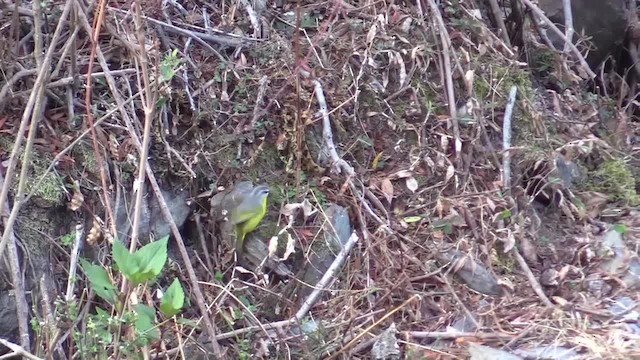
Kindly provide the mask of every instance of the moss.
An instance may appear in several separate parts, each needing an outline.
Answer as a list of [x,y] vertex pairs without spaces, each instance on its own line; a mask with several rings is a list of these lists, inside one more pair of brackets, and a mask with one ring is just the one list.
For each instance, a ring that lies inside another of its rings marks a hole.
[[540,47],[538,48],[534,48],[528,53],[529,57],[529,64],[532,71],[536,76],[547,76],[554,68],[556,60],[556,55],[554,51],[546,47]]
[[[486,69],[484,76],[477,74],[473,85],[474,91],[478,99],[483,99],[487,101],[491,100],[492,91],[496,91],[506,97],[512,86],[518,87],[518,97],[530,100],[533,96],[533,86],[530,73],[526,70],[498,64],[494,64],[490,69]],[[490,78],[492,83],[487,82]],[[501,102],[500,106],[503,106]]]
[[[28,194],[33,192],[34,200],[40,200],[45,203],[41,205],[54,206],[61,205],[64,198],[63,186],[63,182],[60,176],[53,170],[49,172],[45,175],[45,172],[53,160],[50,155],[41,153],[32,149],[31,163],[31,167],[28,172],[28,176],[25,186],[25,192]],[[15,177],[11,187],[14,194],[17,190],[23,157],[22,153],[19,158],[19,162],[14,173]],[[0,148],[13,149],[15,138],[3,135],[0,139]],[[23,144],[19,152],[23,152],[24,146]]]
[[621,159],[616,159],[605,162],[596,169],[588,174],[588,181],[585,186],[588,190],[600,192],[609,196],[614,200],[623,202],[628,205],[638,205],[640,199],[637,194],[635,188],[636,181],[627,165]]

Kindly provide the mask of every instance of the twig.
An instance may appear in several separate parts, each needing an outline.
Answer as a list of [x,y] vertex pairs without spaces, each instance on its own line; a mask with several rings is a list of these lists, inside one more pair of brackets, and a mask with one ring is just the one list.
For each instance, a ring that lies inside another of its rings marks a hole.
[[13,351],[12,353],[0,356],[0,359],[9,359],[13,358],[17,356],[22,356],[29,359],[34,360],[44,360],[30,353],[22,347],[18,345],[8,341],[0,338],[0,344],[8,348]]
[[322,86],[319,80],[314,80],[316,98],[319,104],[323,125],[323,135],[324,145],[332,160],[332,166],[338,174],[344,171],[351,178],[355,173],[354,169],[344,160],[338,155],[333,139],[333,137],[328,109]]
[[[7,255],[11,272],[11,276],[14,288],[14,292],[16,305],[16,312],[18,321],[19,335],[21,346],[29,351],[30,345],[30,341],[28,323],[28,319],[29,307],[26,300],[23,278],[16,245],[17,240],[12,228],[10,231],[10,240],[7,247],[9,251]],[[0,204],[0,213],[9,210],[8,202],[4,202],[3,204]],[[0,186],[4,183],[5,180],[0,171]],[[4,224],[6,230],[7,228],[7,222],[5,219]],[[0,255],[0,261],[3,259]]]
[[550,307],[554,307],[553,303],[552,303],[544,293],[538,281],[535,276],[530,269],[525,260],[519,252],[515,245],[511,250],[515,257],[521,268],[524,272],[528,279],[530,284],[535,292],[546,306]]
[[[106,168],[98,140],[98,135],[94,125],[93,112],[91,109],[93,96],[92,85],[92,76],[86,77],[85,92],[85,110],[86,120],[91,130],[91,134],[92,146],[99,174],[102,191],[103,202],[105,209],[107,227],[110,225],[112,234],[116,234],[116,221],[111,204],[110,194],[108,193],[109,187],[107,180]],[[94,15],[94,28],[85,29],[90,36],[90,54],[86,72],[90,75],[93,71],[94,61],[96,54],[96,49],[98,45],[100,32],[104,21],[105,13],[105,7],[108,0],[99,0],[96,11]],[[86,16],[79,0],[74,1],[68,0],[76,4],[76,13],[79,17]]]
[[259,81],[259,86],[256,98],[252,119],[249,125],[249,129],[254,129],[255,125],[260,118],[262,113],[262,107],[266,93],[268,84],[268,78],[265,74]]
[[508,100],[505,111],[503,123],[503,150],[504,148],[503,157],[503,187],[509,194],[511,189],[511,170],[510,172],[511,156],[510,150],[511,146],[511,120],[517,93],[517,88],[515,85],[511,87]]
[[564,52],[567,53],[570,51],[570,46],[568,45],[572,43],[574,32],[573,21],[572,17],[571,0],[563,0],[564,17],[565,27],[565,36],[567,40],[564,46]]
[[451,42],[445,25],[438,7],[434,0],[429,0],[429,3],[440,31],[439,32],[442,45],[443,65],[445,73],[445,84],[447,91],[447,99],[451,122],[454,134],[456,159],[461,160],[461,157],[458,155],[461,149],[462,145],[457,117],[456,101],[455,97],[450,54]]
[[[211,342],[214,350],[215,355],[219,355],[221,351],[218,343],[216,339],[216,334],[215,325],[211,320],[208,315],[207,309],[201,289],[192,264],[191,264],[188,253],[184,245],[183,239],[167,206],[152,169],[147,166],[146,173],[147,177],[152,187],[164,218],[170,226],[171,232],[179,248],[182,258],[185,263],[186,270],[193,287],[192,289],[196,299],[196,303],[200,311]],[[117,104],[130,136],[137,150],[141,152],[141,144],[129,114],[125,109],[124,101],[119,92],[114,78],[109,72],[109,68],[106,59],[99,46],[96,46],[96,53],[99,62],[105,74],[105,78]],[[83,12],[79,12],[79,19],[83,27],[90,29],[90,25],[86,16]]]
[[489,2],[494,19],[500,30],[500,35],[502,39],[510,49],[511,45],[509,37],[506,26],[502,17],[502,14],[499,6],[497,0],[489,0]]
[[295,320],[300,321],[304,318],[315,302],[322,291],[323,292],[349,254],[352,248],[359,239],[358,235],[354,232],[341,250],[318,283],[313,291],[305,300],[300,308],[296,313],[294,317]]
[[564,34],[559,30],[551,20],[546,17],[543,11],[529,0],[522,0],[535,14],[537,16],[541,19],[567,44],[578,60],[584,69],[587,74],[591,79],[595,78],[596,74],[592,71],[590,67],[580,52],[574,44],[566,38]]
[[68,280],[65,298],[67,301],[71,301],[74,290],[74,287],[76,279],[76,273],[79,253],[82,244],[82,240],[84,236],[84,227],[81,223],[76,226],[76,234],[74,243],[70,258],[70,263]]
[[[77,80],[85,80],[89,76],[93,78],[100,78],[105,76],[105,72],[94,72],[89,75],[85,74],[79,74],[74,77],[67,77],[48,83],[46,86],[48,89],[56,87],[64,86],[72,84]],[[120,69],[111,71],[111,74],[115,76],[135,74],[136,69]]]
[[[250,46],[257,39],[252,39],[238,36],[220,31],[215,31],[219,34],[211,34],[198,32],[178,27],[147,16],[142,16],[142,19],[149,22],[163,26],[170,32],[191,37],[200,42],[204,42],[205,39],[219,44],[233,47]],[[111,7],[106,7],[109,11],[127,14],[127,11]]]
[[2,87],[0,91],[0,111],[6,103],[5,99],[8,93],[12,88],[14,84],[23,78],[38,73],[37,69],[25,69],[19,71],[12,76]]
[[510,340],[515,336],[507,334],[491,333],[469,332],[447,331],[442,332],[442,331],[425,332],[423,331],[407,331],[401,333],[408,337],[420,339],[425,339],[429,338],[436,339],[444,339],[473,338],[485,340],[492,340],[496,339],[503,340]]
[[[508,191],[510,190],[510,153],[509,153],[511,145],[511,120],[513,108],[517,93],[517,86],[511,86],[508,103],[505,110],[505,114],[503,122],[503,149],[504,153],[503,158],[503,172],[504,176],[503,180],[505,189]],[[548,306],[553,307],[553,305],[544,293],[540,285],[524,259],[519,252],[515,245],[511,250],[523,271],[524,271],[533,289],[543,302]]]
[[260,20],[259,22],[258,16],[252,7],[250,2],[247,0],[241,0],[241,1],[244,6],[251,23],[254,30],[254,35],[253,33],[254,38],[262,38],[261,33],[262,35]]

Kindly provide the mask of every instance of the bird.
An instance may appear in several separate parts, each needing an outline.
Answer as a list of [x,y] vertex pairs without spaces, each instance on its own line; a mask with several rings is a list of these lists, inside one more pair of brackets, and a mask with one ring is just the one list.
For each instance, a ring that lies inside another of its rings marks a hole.
[[237,184],[228,192],[218,194],[211,199],[212,209],[217,209],[224,217],[227,221],[227,225],[232,227],[235,237],[235,249],[238,257],[242,255],[244,243],[246,235],[254,230],[262,220],[266,214],[268,197],[270,190],[268,186],[264,185],[258,185],[254,187],[250,181],[244,181]]

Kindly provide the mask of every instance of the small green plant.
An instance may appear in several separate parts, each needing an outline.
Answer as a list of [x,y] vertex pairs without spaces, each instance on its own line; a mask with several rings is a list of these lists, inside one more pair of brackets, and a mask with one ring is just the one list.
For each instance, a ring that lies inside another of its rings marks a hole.
[[181,65],[184,63],[184,60],[178,56],[178,50],[174,48],[170,53],[166,54],[164,58],[160,64],[160,69],[161,77],[162,81],[167,82],[171,81],[176,74]]
[[[94,313],[85,318],[85,332],[73,331],[73,337],[83,358],[104,359],[121,356],[132,359],[141,358],[141,348],[159,340],[161,336],[158,326],[156,308],[143,303],[131,304],[125,299],[130,299],[138,285],[152,283],[159,276],[167,261],[168,236],[157,241],[151,242],[132,253],[117,239],[113,242],[112,257],[117,269],[115,273],[120,274],[131,284],[125,294],[120,294],[115,282],[114,271],[110,271],[105,267],[81,259],[81,265],[93,291],[106,302],[107,308],[97,306]],[[185,294],[179,281],[175,279],[161,297],[158,308],[165,317],[170,318],[178,314],[184,306]],[[58,306],[60,312],[71,318],[75,317],[66,306]],[[134,329],[134,335],[128,335],[122,329]]]
[[71,247],[74,243],[74,241],[76,237],[76,232],[74,229],[73,231],[67,234],[63,235],[60,239],[60,245],[62,245],[64,247]]

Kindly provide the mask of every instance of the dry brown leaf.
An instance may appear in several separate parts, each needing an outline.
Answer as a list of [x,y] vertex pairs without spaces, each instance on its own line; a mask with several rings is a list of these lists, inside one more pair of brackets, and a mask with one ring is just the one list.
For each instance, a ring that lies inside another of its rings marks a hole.
[[381,181],[380,187],[388,202],[389,203],[391,203],[393,198],[394,192],[394,190],[393,185],[389,179],[390,178],[386,178]]
[[84,197],[80,190],[78,186],[74,186],[74,191],[71,199],[69,203],[68,204],[68,208],[72,211],[76,211],[83,205],[84,201]]
[[447,169],[444,181],[446,184],[455,174],[455,169],[453,165],[451,164],[450,164]]

